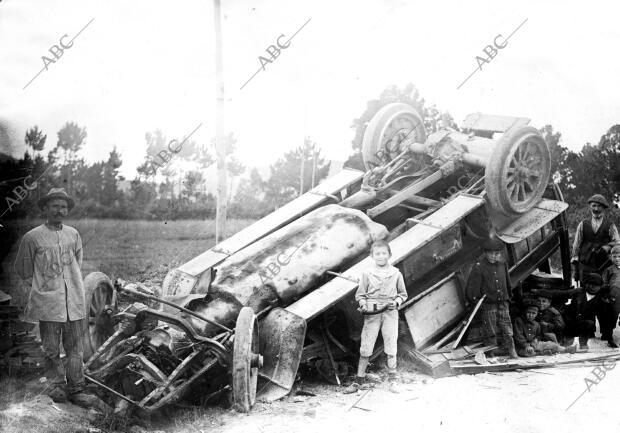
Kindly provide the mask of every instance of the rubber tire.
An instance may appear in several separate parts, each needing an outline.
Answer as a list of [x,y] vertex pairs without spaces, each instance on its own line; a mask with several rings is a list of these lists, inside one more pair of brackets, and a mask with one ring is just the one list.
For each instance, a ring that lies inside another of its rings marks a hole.
[[389,103],[381,108],[373,117],[368,124],[364,132],[362,143],[362,156],[365,168],[369,170],[383,162],[376,156],[380,149],[387,150],[383,149],[385,137],[384,136],[386,127],[396,118],[400,116],[409,116],[413,118],[418,126],[409,138],[415,137],[416,142],[425,143],[427,135],[422,118],[416,110],[408,104],[404,103]]
[[232,364],[232,390],[234,406],[235,410],[242,412],[249,412],[256,401],[256,396],[258,373],[258,366],[251,366],[252,354],[258,354],[259,350],[258,341],[258,326],[256,317],[252,308],[243,306],[237,319],[235,329]]
[[84,325],[82,338],[83,344],[83,360],[86,362],[95,352],[98,348],[113,332],[113,328],[104,333],[98,340],[93,338],[90,331],[89,322],[91,303],[93,295],[97,289],[106,290],[109,294],[106,299],[113,299],[113,294],[114,288],[112,283],[108,276],[101,272],[93,272],[86,276],[84,280],[86,317],[84,320]]
[[[493,208],[505,215],[512,216],[527,212],[540,200],[546,189],[550,174],[551,164],[549,148],[537,129],[527,126],[506,132],[498,141],[492,153],[485,171],[485,186],[489,202]],[[510,164],[511,158],[521,144],[525,140],[536,143],[543,156],[541,178],[533,194],[526,200],[522,202],[513,202],[508,195],[507,180],[505,175]]]

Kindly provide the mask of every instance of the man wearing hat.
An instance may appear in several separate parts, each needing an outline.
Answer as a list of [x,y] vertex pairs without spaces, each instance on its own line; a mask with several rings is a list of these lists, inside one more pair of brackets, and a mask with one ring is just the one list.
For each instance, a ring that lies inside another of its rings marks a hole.
[[601,194],[595,194],[588,199],[588,203],[590,208],[591,217],[580,222],[577,228],[573,245],[571,261],[575,268],[575,279],[580,281],[583,286],[583,276],[591,272],[599,273],[603,271],[602,268],[607,260],[609,252],[615,243],[620,243],[620,236],[614,223],[605,215],[605,211],[609,208],[609,203]]
[[[83,354],[82,337],[85,314],[85,293],[80,269],[82,262],[82,244],[80,236],[76,229],[62,224],[63,220],[74,206],[74,201],[63,188],[52,188],[48,194],[39,199],[38,204],[46,219],[45,223],[27,232],[21,240],[15,263],[15,270],[22,279],[32,283],[28,301],[25,311],[25,321],[39,323],[42,347],[46,357],[47,367],[46,375],[50,385],[47,392],[56,401],[64,401],[68,397],[70,401],[82,406],[91,406],[95,397],[84,393]],[[60,345],[62,341],[67,360],[66,370],[60,358]],[[67,386],[64,390],[65,379]]]
[[480,309],[483,322],[485,345],[497,345],[497,337],[500,333],[504,346],[510,358],[518,358],[513,339],[513,330],[509,310],[509,303],[511,296],[507,267],[503,259],[502,252],[504,248],[502,241],[495,237],[487,240],[483,243],[484,255],[473,267],[468,278],[465,293],[469,302],[475,304],[484,296]]

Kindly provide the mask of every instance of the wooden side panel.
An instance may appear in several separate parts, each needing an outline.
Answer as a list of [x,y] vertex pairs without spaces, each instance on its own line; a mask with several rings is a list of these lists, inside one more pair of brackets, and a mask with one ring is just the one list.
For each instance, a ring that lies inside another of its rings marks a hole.
[[460,287],[458,278],[454,277],[439,284],[432,290],[427,291],[425,295],[406,309],[404,313],[410,333],[417,349],[419,349],[427,345],[432,338],[453,325],[458,322],[465,312],[459,296]]
[[[396,266],[415,250],[423,247],[442,233],[454,226],[457,222],[485,203],[483,198],[463,194],[457,197],[397,238],[390,242],[392,253],[391,263]],[[285,309],[303,318],[309,320],[329,308],[343,298],[355,291],[362,271],[371,265],[371,259],[367,257],[343,273],[345,278],[335,278]]]
[[320,184],[308,192],[299,197],[223,241],[204,253],[177,268],[182,272],[194,276],[199,275],[222,261],[223,259],[303,215],[329,199],[328,195],[332,195],[346,188],[362,178],[363,172],[357,170],[345,169]]

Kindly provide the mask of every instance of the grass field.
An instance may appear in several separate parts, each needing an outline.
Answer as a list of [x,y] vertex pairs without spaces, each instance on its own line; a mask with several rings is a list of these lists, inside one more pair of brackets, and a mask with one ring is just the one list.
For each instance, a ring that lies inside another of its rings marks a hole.
[[[102,271],[112,278],[119,277],[128,281],[162,280],[168,270],[176,267],[212,247],[215,240],[215,224],[214,220],[152,221],[114,220],[92,219],[81,219],[79,220],[67,220],[66,224],[77,229],[82,238],[84,253],[82,272],[84,276],[93,271]],[[24,291],[19,289],[21,282],[13,271],[13,265],[18,246],[17,241],[12,247],[10,253],[3,262],[3,277],[2,286],[18,300]],[[229,220],[227,226],[227,234],[231,235],[252,223],[252,220]],[[16,228],[19,239],[26,232],[41,223],[40,221],[21,221]]]

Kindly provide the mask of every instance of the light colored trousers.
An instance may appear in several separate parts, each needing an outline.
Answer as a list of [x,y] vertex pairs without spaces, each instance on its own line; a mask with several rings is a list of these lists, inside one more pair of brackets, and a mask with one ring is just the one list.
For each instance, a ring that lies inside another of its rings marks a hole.
[[361,338],[360,357],[369,357],[372,355],[377,338],[380,330],[382,335],[384,344],[384,351],[388,358],[388,368],[391,370],[396,368],[397,341],[398,337],[398,310],[394,309],[378,314],[365,316]]
[[[67,388],[67,392],[71,394],[79,392],[83,390],[85,382],[83,367],[83,345],[82,338],[84,325],[82,320],[62,322],[40,321],[39,326],[40,330],[42,347],[46,358],[46,371],[45,375],[52,384],[64,384],[66,378]],[[67,357],[67,365],[66,370],[60,358],[60,347],[61,341]]]

